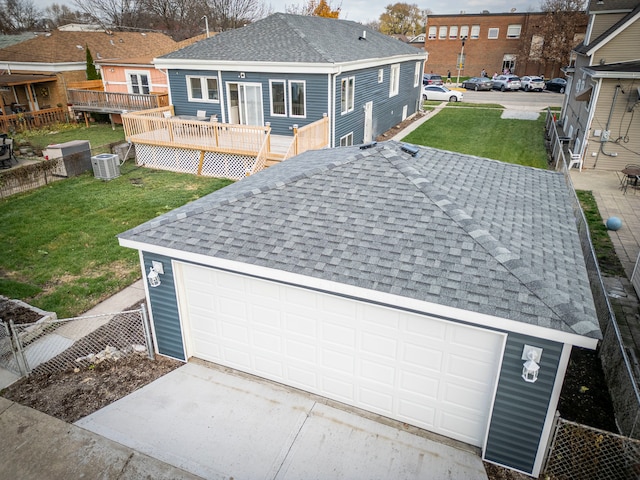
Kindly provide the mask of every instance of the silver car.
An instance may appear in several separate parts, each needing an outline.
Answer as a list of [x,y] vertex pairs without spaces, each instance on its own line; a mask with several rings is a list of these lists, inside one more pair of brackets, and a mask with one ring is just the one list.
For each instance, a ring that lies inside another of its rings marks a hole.
[[514,75],[500,75],[492,80],[492,89],[498,89],[502,91],[513,90],[520,90],[521,86],[521,81],[519,77]]
[[521,80],[522,89],[527,92],[530,91],[543,91],[546,87],[544,80],[540,77],[536,76],[523,76]]

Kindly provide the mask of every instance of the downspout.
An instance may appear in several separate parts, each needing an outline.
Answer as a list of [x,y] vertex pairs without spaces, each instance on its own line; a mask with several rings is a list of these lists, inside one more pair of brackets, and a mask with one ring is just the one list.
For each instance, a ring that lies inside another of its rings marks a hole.
[[218,86],[219,94],[219,102],[221,114],[221,123],[226,123],[226,119],[225,98],[224,92],[226,92],[225,86],[222,80],[222,71],[218,69],[218,78],[219,88]]
[[336,88],[337,76],[341,75],[342,71],[342,66],[340,66],[335,74],[333,74],[330,96],[330,103],[329,109],[331,117],[331,121],[330,136],[331,134],[330,143],[330,147],[335,149],[335,130],[336,108]]
[[605,129],[601,138],[600,152],[610,157],[617,157],[617,152],[608,153],[604,151],[604,146],[609,140],[610,136],[610,132],[609,128],[613,114],[614,109],[616,104],[616,100],[621,87],[621,86],[617,84],[613,99],[610,111],[606,125]]

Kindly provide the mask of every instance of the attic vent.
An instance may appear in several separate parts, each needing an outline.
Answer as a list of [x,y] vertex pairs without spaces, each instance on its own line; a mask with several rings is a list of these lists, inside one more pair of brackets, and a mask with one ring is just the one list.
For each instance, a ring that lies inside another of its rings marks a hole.
[[142,32],[141,34],[142,36],[146,36],[146,33]]
[[362,34],[359,38],[359,40],[366,40],[366,30],[363,30]]
[[124,43],[124,41],[121,37],[119,40],[120,43]]
[[415,146],[411,145],[403,145],[401,148],[401,150],[405,152],[410,154],[411,156],[415,157],[419,151],[419,148]]
[[81,50],[83,50],[83,47],[80,45],[76,45],[76,49],[77,48]]
[[115,44],[113,40],[112,38],[110,41],[111,46],[112,45],[116,45]]
[[362,150],[371,148],[377,145],[377,142],[373,141],[375,142],[370,142],[362,145],[358,148]]

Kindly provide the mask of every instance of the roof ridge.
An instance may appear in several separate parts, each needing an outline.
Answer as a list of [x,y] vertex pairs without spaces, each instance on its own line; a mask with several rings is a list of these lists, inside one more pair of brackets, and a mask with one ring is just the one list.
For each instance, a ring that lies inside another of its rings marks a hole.
[[543,278],[537,274],[533,273],[524,263],[519,255],[515,254],[487,230],[435,184],[428,179],[409,163],[407,158],[397,150],[385,145],[379,148],[385,148],[395,153],[394,155],[384,155],[395,168],[436,206],[459,226],[479,245],[511,274],[520,281],[522,285],[558,316],[561,321],[577,334],[586,335],[593,330],[590,325],[575,314],[577,308],[572,304],[573,300],[570,296],[560,294],[554,289],[547,287]]

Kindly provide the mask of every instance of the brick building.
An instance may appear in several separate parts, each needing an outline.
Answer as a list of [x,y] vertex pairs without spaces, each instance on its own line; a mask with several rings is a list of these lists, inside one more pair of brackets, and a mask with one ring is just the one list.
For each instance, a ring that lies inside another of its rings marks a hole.
[[[541,22],[546,13],[482,13],[478,14],[429,15],[426,27],[425,49],[429,55],[424,71],[438,73],[445,76],[449,70],[454,81],[458,73],[458,64],[461,63],[460,76],[480,76],[483,68],[490,77],[494,72],[501,73],[505,68],[518,75],[543,75],[547,78],[561,76],[560,68],[569,63],[569,58],[562,64],[542,64],[528,55],[525,59],[520,52],[544,48],[544,39],[539,35]],[[585,13],[584,22],[574,40],[574,47],[584,38],[588,19]],[[468,37],[462,50],[462,37]]]

